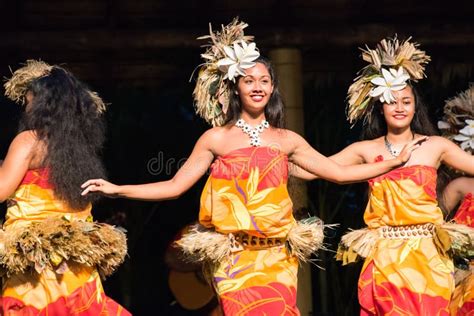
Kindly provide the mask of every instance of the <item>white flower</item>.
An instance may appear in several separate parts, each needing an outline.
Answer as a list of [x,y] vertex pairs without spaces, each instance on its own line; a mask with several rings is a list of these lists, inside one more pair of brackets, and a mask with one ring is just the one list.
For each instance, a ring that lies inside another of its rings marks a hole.
[[454,140],[461,142],[461,147],[464,151],[468,148],[469,148],[474,151],[474,120],[466,120],[466,126],[459,131],[459,134],[454,137]]
[[390,68],[388,72],[386,69],[382,68],[382,76],[377,77],[371,80],[371,84],[372,83],[377,86],[370,91],[369,95],[372,97],[380,97],[379,100],[383,103],[391,103],[397,100],[393,97],[392,91],[398,91],[404,89],[406,86],[406,81],[411,77],[405,73],[403,67],[399,67],[398,71],[392,68]]
[[254,129],[250,131],[249,136],[252,137],[258,137],[259,135],[259,133],[257,129]]
[[256,44],[254,43],[247,44],[243,39],[242,41],[233,43],[233,48],[229,46],[224,46],[224,50],[227,57],[220,59],[217,63],[219,70],[225,73],[224,79],[228,79],[235,82],[235,78],[240,75],[244,76],[245,74],[244,70],[253,67],[256,63],[254,62],[260,55],[256,48]]
[[261,142],[259,138],[251,138],[250,145],[256,147],[260,146],[261,144]]
[[443,121],[438,121],[437,125],[438,127],[438,129],[448,129],[452,126],[448,123]]
[[248,134],[252,129],[250,125],[246,124],[245,124],[242,129],[243,129],[244,132]]
[[236,126],[240,128],[242,128],[244,126],[245,122],[243,119],[239,119],[236,123]]

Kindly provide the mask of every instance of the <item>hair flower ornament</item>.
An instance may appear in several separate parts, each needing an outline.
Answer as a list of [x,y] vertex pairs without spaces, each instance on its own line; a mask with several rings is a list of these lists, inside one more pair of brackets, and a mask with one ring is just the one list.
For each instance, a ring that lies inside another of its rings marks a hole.
[[471,85],[469,89],[446,101],[444,108],[444,113],[442,120],[438,121],[438,127],[441,131],[443,137],[445,137],[459,144],[462,149],[473,154],[474,152],[474,85]]
[[474,120],[465,120],[466,126],[460,130],[458,135],[454,136],[454,140],[461,142],[460,147],[464,150],[474,151]]
[[223,79],[228,79],[234,82],[236,77],[240,75],[242,76],[246,75],[244,70],[255,66],[255,61],[260,55],[256,48],[256,44],[254,43],[247,44],[244,40],[239,42],[235,42],[232,47],[228,46],[224,46],[224,50],[227,56],[226,58],[220,59],[217,63],[219,70],[225,74]]
[[395,97],[393,96],[392,91],[397,91],[401,90],[405,88],[407,84],[406,81],[411,77],[405,73],[403,67],[399,67],[398,71],[392,68],[390,68],[388,72],[385,68],[381,68],[382,76],[376,77],[371,80],[371,83],[376,86],[370,91],[369,95],[372,97],[378,97],[381,102],[391,103],[395,101]]
[[206,49],[205,53],[200,55],[204,59],[204,63],[199,66],[199,70],[195,88],[193,94],[195,102],[196,113],[213,126],[221,126],[225,120],[225,116],[229,103],[229,98],[230,84],[235,83],[235,79],[239,76],[245,75],[245,69],[255,66],[255,61],[260,55],[253,40],[253,36],[248,36],[244,35],[244,29],[249,25],[236,19],[229,24],[221,27],[221,31],[213,31],[211,25],[209,27],[209,35],[200,37],[197,39],[208,39],[209,43],[205,45]]
[[370,64],[361,70],[348,90],[348,96],[347,117],[351,124],[363,117],[365,122],[370,119],[371,113],[374,105],[377,100],[389,103],[396,101],[392,92],[400,90],[406,87],[408,80],[416,81],[425,77],[424,69],[430,58],[425,52],[420,50],[417,43],[411,43],[409,38],[401,43],[396,36],[394,38],[384,39],[378,43],[375,49],[366,48],[362,50],[362,59]]

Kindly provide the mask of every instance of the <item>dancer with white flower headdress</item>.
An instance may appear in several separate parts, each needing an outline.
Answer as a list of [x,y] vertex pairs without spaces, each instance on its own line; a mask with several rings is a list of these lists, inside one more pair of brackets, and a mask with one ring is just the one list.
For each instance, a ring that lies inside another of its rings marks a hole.
[[210,31],[208,48],[202,56],[206,61],[200,68],[194,95],[196,102],[197,113],[214,126],[200,137],[186,163],[171,180],[149,184],[117,186],[101,179],[90,180],[83,185],[85,194],[92,192],[101,192],[107,195],[146,200],[160,200],[176,198],[191,187],[211,167],[211,173],[203,191],[199,216],[200,224],[178,242],[190,260],[204,261],[209,268],[209,274],[219,298],[223,311],[227,315],[297,315],[296,298],[298,260],[309,260],[309,256],[321,246],[323,238],[323,226],[320,220],[312,218],[296,223],[292,213],[292,203],[287,191],[288,167],[289,161],[305,169],[316,176],[337,182],[361,181],[388,171],[406,162],[417,145],[415,141],[410,143],[398,157],[381,162],[359,166],[341,166],[318,153],[299,135],[283,128],[283,103],[278,90],[278,82],[270,62],[261,57],[250,37],[244,35],[245,23],[234,20],[231,24],[222,27],[220,32]]
[[474,174],[474,157],[461,150],[456,144],[442,137],[434,136],[435,130],[428,118],[426,106],[422,103],[415,87],[416,82],[425,76],[424,69],[430,58],[410,40],[400,41],[396,38],[382,40],[375,49],[363,49],[362,57],[368,64],[349,88],[347,116],[352,125],[359,119],[364,119],[363,133],[366,140],[355,143],[329,158],[342,165],[364,164],[398,157],[403,146],[420,137],[429,136],[411,156],[403,166],[369,180],[370,190],[369,199],[364,218],[367,228],[353,231],[343,235],[337,257],[346,264],[365,257],[365,261],[359,280],[359,302],[361,306],[361,315],[448,315],[451,296],[454,288],[452,254],[457,251],[459,256],[466,256],[468,249],[472,249],[472,229],[463,225],[444,223],[443,214],[438,205],[436,194],[437,168],[443,163],[469,174]]
[[[442,132],[443,136],[454,141],[464,150],[472,155],[474,151],[474,85],[457,96],[447,101],[444,108],[444,115],[441,121],[438,122],[438,127]],[[453,180],[443,189],[439,204],[446,213],[451,213],[455,210],[454,215],[448,215],[454,222],[467,225],[474,228],[474,177],[467,177],[456,173]],[[469,259],[459,260],[455,271],[456,287],[450,306],[451,311],[451,315],[471,315],[474,310],[474,252],[472,252]]]

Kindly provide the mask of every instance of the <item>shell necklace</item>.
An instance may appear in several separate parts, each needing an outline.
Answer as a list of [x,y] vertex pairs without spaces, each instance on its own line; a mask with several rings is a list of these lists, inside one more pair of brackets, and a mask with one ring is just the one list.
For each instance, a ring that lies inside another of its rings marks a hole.
[[250,145],[256,147],[261,146],[260,134],[266,129],[269,128],[270,124],[264,119],[262,120],[260,124],[254,127],[253,127],[246,122],[241,118],[236,122],[235,126],[236,126],[241,129],[246,134],[250,137]]
[[[404,147],[404,145],[400,148],[399,149],[395,149],[393,144],[388,141],[387,136],[386,134],[384,137],[384,140],[385,146],[388,151],[393,157],[397,157],[400,155],[401,151]],[[412,140],[414,140],[415,136],[415,135],[412,131]]]

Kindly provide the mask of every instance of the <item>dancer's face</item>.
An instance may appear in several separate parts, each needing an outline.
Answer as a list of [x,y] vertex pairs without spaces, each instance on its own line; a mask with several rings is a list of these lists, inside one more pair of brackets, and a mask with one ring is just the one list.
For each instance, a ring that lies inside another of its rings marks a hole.
[[265,65],[261,63],[257,63],[255,66],[245,70],[246,75],[239,78],[236,91],[239,95],[243,109],[252,113],[256,113],[263,111],[269,100],[273,91],[273,83],[269,72]]
[[389,104],[384,102],[382,109],[385,120],[388,128],[395,128],[399,129],[409,127],[413,119],[415,112],[415,98],[411,87],[408,86],[401,90],[392,92],[396,100],[395,102]]

